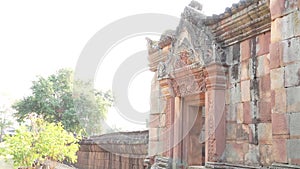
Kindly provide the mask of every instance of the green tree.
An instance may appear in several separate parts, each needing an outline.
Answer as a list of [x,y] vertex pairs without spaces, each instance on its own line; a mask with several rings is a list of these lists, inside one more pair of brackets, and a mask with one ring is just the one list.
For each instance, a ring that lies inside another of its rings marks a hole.
[[11,155],[14,162],[14,167],[31,167],[35,161],[39,161],[37,165],[42,165],[48,160],[61,162],[65,160],[73,163],[77,161],[76,153],[79,148],[79,144],[78,144],[80,137],[77,138],[73,136],[73,134],[68,132],[64,130],[61,123],[49,123],[40,118],[31,117],[31,126],[22,126],[17,130],[15,135],[11,136],[5,136],[4,147],[0,147],[0,155],[6,156]]
[[45,78],[40,76],[35,82],[34,80],[31,88],[32,94],[15,103],[13,107],[17,111],[15,115],[18,121],[22,121],[29,114],[33,112],[39,115],[42,115],[45,120],[49,122],[54,122],[56,123],[61,122],[65,129],[72,132],[79,132],[82,128],[89,134],[100,134],[101,128],[101,122],[105,117],[107,110],[112,103],[112,97],[110,91],[103,92],[95,90],[90,82],[75,81],[73,78],[73,71],[66,69],[61,69],[56,73]]

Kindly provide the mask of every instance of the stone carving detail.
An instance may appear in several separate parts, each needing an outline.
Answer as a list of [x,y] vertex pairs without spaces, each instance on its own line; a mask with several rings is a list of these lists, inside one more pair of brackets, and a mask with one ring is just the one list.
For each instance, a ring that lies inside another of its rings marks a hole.
[[152,53],[157,50],[159,49],[158,42],[156,41],[151,40],[150,38],[146,37],[148,50],[148,53]]
[[168,75],[166,65],[164,62],[160,62],[158,65],[158,79],[161,79],[169,77],[166,75]]
[[198,2],[194,0],[192,0],[189,5],[191,7],[197,10],[202,11],[202,4],[201,4]]
[[188,65],[192,64],[194,61],[193,50],[189,49],[190,50],[185,49],[181,51],[180,51],[178,55],[179,55],[179,56],[176,61],[175,66],[175,68],[180,68],[185,66]]
[[208,146],[208,161],[216,161],[216,157],[217,155],[215,154],[216,150],[215,139],[215,129],[213,113],[214,110],[213,106],[213,102],[212,98],[211,93],[208,93],[207,98],[208,102],[207,115],[208,113],[207,126],[208,134],[207,138]]
[[194,74],[187,76],[186,76],[179,78],[173,79],[173,85],[172,85],[174,93],[177,95],[175,96],[184,96],[205,92],[205,82],[203,73],[199,72],[198,73],[194,75]]

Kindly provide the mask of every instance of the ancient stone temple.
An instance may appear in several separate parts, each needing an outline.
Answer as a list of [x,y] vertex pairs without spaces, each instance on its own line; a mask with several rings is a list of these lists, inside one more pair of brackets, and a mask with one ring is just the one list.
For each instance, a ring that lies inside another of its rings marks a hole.
[[157,168],[199,168],[203,166],[210,168],[259,168],[263,167],[278,168],[299,168],[300,162],[300,10],[300,0],[242,0],[237,4],[235,4],[220,15],[206,16],[201,13],[202,6],[194,0],[184,9],[177,30],[167,30],[158,41],[148,39],[149,67],[151,71],[155,72],[152,83],[151,98],[151,106],[148,155],[155,158],[155,163],[150,165]]

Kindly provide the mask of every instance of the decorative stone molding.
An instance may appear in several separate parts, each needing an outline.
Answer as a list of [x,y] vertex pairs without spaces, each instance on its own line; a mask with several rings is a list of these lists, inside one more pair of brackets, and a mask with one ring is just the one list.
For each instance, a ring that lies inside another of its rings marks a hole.
[[300,169],[300,166],[294,165],[283,164],[275,163],[274,163],[268,168],[273,169]]
[[205,166],[205,168],[218,169],[260,169],[261,167],[248,166],[244,165],[233,164],[225,163],[211,162],[207,162]]
[[241,0],[239,4],[234,4],[231,8],[227,8],[225,12],[217,16],[207,17],[205,24],[211,28],[212,32],[216,38],[216,42],[222,44],[222,48],[244,40],[262,33],[265,32],[270,31],[271,27],[271,17],[269,7],[268,0]]

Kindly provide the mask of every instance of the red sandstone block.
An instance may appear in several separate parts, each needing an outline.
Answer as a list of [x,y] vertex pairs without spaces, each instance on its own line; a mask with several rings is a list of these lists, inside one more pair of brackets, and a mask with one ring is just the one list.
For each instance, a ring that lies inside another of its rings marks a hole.
[[290,163],[293,165],[300,165],[300,159],[290,159]]
[[252,123],[252,115],[251,110],[250,101],[246,102],[244,102],[243,105],[243,109],[244,113],[243,117],[245,125],[246,124],[248,124]]
[[279,68],[282,62],[282,57],[283,53],[282,44],[281,42],[277,42],[275,43],[271,43],[270,46],[270,69]]
[[287,111],[286,89],[279,89],[275,90],[272,90],[271,95],[271,101],[272,113],[286,113]]
[[286,139],[273,139],[272,144],[273,158],[274,162],[279,163],[287,163],[287,153],[286,148],[287,150],[286,143]]
[[256,40],[257,44],[256,43],[257,56],[259,56],[269,53],[269,46],[271,39],[271,33],[269,32],[262,34],[258,36],[257,36]]
[[259,145],[260,159],[260,163],[264,166],[270,166],[272,163],[273,162],[272,157],[272,145]]
[[241,44],[241,54],[240,58],[241,56],[240,60],[243,61],[249,59],[251,56],[251,39],[247,39],[249,40],[246,40],[242,42],[241,42],[240,46]]
[[282,113],[273,113],[272,116],[272,126],[273,130],[272,131],[273,135],[284,135],[289,134],[288,119],[287,115]]
[[241,84],[241,98],[242,102],[250,101],[250,80],[245,80],[247,81],[242,81]]
[[283,13],[285,8],[284,6],[285,4],[285,0],[271,0],[270,2],[270,6],[271,18],[274,19],[281,16]]
[[271,87],[271,85],[270,74],[266,74],[268,75],[262,76],[259,80],[259,89],[260,93],[270,91]]
[[276,18],[280,17],[298,9],[299,9],[300,5],[300,4],[299,0],[271,0],[270,3],[270,8],[271,16],[272,20]]
[[267,101],[261,101],[257,104],[259,104],[259,111],[258,118],[260,122],[265,122],[263,123],[270,122],[271,122],[271,102]]
[[272,144],[272,124],[270,123],[259,123],[258,126],[258,138],[259,144]]
[[241,80],[249,80],[250,79],[249,72],[249,60],[244,60],[246,61],[242,61],[241,64]]

